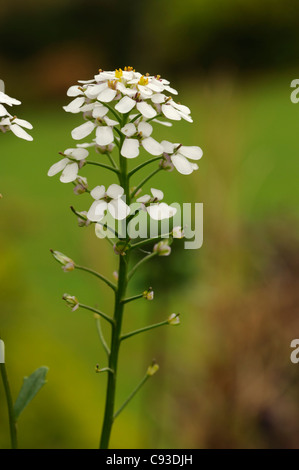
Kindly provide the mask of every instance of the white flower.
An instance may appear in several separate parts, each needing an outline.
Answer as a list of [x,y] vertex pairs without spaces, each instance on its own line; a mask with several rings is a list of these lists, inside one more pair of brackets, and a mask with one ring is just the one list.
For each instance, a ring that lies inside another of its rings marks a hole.
[[[158,156],[164,152],[164,147],[154,139],[150,137],[153,131],[153,127],[147,122],[142,121],[137,124],[133,123],[130,123],[124,126],[121,130],[126,137],[122,146],[121,151],[121,155],[127,158],[136,158],[139,154],[139,149],[140,145],[149,153],[154,156]],[[137,136],[134,139],[133,136]]]
[[118,122],[109,118],[105,116],[103,119],[98,118],[94,121],[87,121],[73,130],[71,134],[74,140],[80,140],[88,136],[96,128],[96,138],[95,140],[97,145],[101,146],[105,146],[111,144],[114,140],[113,127],[118,124]]
[[91,221],[96,222],[101,220],[104,216],[106,211],[109,210],[110,214],[116,219],[121,220],[127,217],[130,212],[130,208],[121,198],[124,193],[124,189],[120,186],[116,184],[111,184],[108,188],[106,193],[105,186],[98,186],[93,189],[90,193],[95,200],[91,206],[87,214],[87,218]]
[[8,112],[3,104],[10,106],[22,104],[20,101],[10,97],[4,93],[0,91],[0,129],[2,132],[6,132],[10,130],[18,137],[28,141],[32,141],[33,139],[24,129],[24,128],[28,129],[32,129],[33,127],[27,120],[20,119],[15,116],[13,116]]
[[141,203],[141,207],[148,212],[150,217],[155,220],[161,220],[173,217],[177,213],[177,209],[170,206],[165,203],[158,203],[163,199],[164,195],[162,191],[157,189],[151,188],[152,196],[148,195],[141,196],[137,200],[137,202]]
[[171,253],[171,249],[168,243],[168,240],[164,240],[154,245],[153,252],[158,254],[158,256],[169,256]]
[[179,239],[184,238],[185,235],[184,232],[183,228],[180,226],[175,226],[177,227],[173,227],[172,234],[173,238],[175,238]]
[[[63,155],[67,156],[61,160],[53,165],[51,167],[48,172],[48,176],[53,176],[62,171],[60,178],[61,183],[67,183],[75,181],[78,175],[78,172],[83,162],[89,153],[85,148],[71,148],[64,151]],[[76,160],[75,162],[72,160]]]
[[170,325],[176,326],[180,324],[179,314],[172,313],[168,318],[168,320],[167,320]]
[[194,160],[198,160],[202,157],[203,153],[201,148],[197,146],[183,146],[179,144],[174,144],[164,140],[165,141],[160,142],[164,149],[165,154],[169,156],[174,166],[180,173],[184,175],[190,175],[193,171],[198,169],[198,165],[189,161],[188,159]]

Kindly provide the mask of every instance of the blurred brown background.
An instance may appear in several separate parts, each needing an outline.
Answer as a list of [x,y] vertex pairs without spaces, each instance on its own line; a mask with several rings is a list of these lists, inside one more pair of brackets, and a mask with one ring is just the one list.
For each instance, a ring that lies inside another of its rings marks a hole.
[[[62,251],[81,264],[86,264],[110,276],[116,266],[115,256],[107,250],[106,242],[96,239],[92,229],[79,229],[68,207],[72,204],[82,211],[89,205],[88,196],[79,198],[73,194],[70,187],[46,176],[49,166],[56,161],[58,152],[72,145],[70,130],[81,123],[80,117],[65,113],[61,108],[69,101],[65,94],[68,87],[79,79],[90,79],[100,68],[108,70],[129,65],[144,73],[160,74],[179,90],[179,101],[191,107],[194,123],[175,123],[172,129],[157,129],[157,137],[201,146],[205,152],[199,170],[188,177],[172,173],[157,177],[153,186],[164,190],[167,202],[204,202],[204,245],[199,251],[183,250],[180,242],[176,243],[171,257],[159,260],[136,278],[131,288],[132,294],[152,284],[156,295],[153,303],[133,303],[127,310],[125,328],[130,329],[163,319],[172,312],[180,311],[182,323],[179,328],[165,328],[128,341],[123,348],[119,380],[118,403],[123,400],[139,380],[153,357],[160,363],[160,371],[117,420],[111,446],[121,448],[299,448],[299,366],[290,362],[290,341],[299,336],[298,279],[299,270],[298,203],[298,140],[299,106],[290,102],[291,81],[298,77],[299,47],[299,17],[297,1],[217,0],[153,0],[148,2],[99,0],[1,1],[0,26],[0,78],[5,81],[7,93],[22,100],[22,106],[14,111],[34,124],[34,143],[23,142],[8,134],[1,136],[1,191],[5,197],[1,200],[0,237],[0,296],[1,334],[6,343],[7,365],[15,397],[24,377],[42,364],[50,366],[49,382],[22,417],[19,424],[21,446],[27,448],[89,448],[97,446],[101,424],[106,377],[94,373],[94,365],[106,360],[98,342],[93,318],[81,310],[72,314],[61,302],[63,292],[74,294],[83,302],[110,311],[112,298],[106,288],[81,272],[63,273],[48,254],[50,248]],[[9,447],[8,426],[3,390],[0,386],[0,448]]]

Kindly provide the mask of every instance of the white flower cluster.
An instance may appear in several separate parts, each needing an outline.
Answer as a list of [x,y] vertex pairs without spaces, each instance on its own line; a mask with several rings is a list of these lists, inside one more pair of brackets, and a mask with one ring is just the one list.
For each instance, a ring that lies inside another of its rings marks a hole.
[[[63,154],[64,158],[50,168],[48,175],[52,176],[62,171],[60,179],[63,183],[75,181],[84,187],[87,183],[86,179],[78,181],[78,170],[85,165],[89,153],[87,148],[94,147],[97,152],[110,154],[117,145],[121,157],[128,159],[138,158],[141,148],[160,161],[160,169],[171,170],[175,168],[183,175],[190,174],[199,167],[195,162],[202,157],[202,150],[196,146],[185,146],[180,143],[171,143],[165,140],[160,143],[152,137],[153,131],[152,123],[159,123],[166,126],[171,126],[173,121],[183,120],[193,122],[188,107],[178,103],[168,94],[177,95],[177,91],[170,86],[170,82],[158,76],[143,75],[137,72],[131,67],[126,67],[122,69],[106,72],[101,70],[92,80],[82,81],[68,89],[67,95],[74,98],[68,105],[64,107],[65,111],[73,113],[82,113],[85,122],[74,129],[71,134],[74,140],[85,139],[94,132],[90,142],[78,144],[76,148],[67,149]],[[104,185],[95,187],[90,193],[95,200],[87,214],[87,218],[91,221],[96,222],[102,219],[106,211],[110,212],[113,217],[120,220],[126,218],[130,212],[128,207],[122,199],[125,190],[120,186],[113,183],[106,191]],[[136,200],[141,203],[141,208],[147,211],[151,217],[157,220],[171,217],[175,214],[175,210],[166,204],[159,201],[164,197],[162,191],[152,189],[152,196],[144,196]]]
[[22,103],[20,101],[10,97],[4,93],[5,92],[0,91],[0,131],[5,132],[10,130],[18,137],[28,141],[32,141],[34,139],[23,129],[33,129],[32,125],[26,120],[20,119],[15,116],[13,116],[9,113],[4,105],[8,106],[19,105]]

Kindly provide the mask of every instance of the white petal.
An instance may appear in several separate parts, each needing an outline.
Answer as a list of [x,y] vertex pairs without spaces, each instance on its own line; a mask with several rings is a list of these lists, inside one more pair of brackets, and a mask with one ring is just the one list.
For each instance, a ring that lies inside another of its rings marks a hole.
[[114,97],[115,98],[117,91],[110,88],[107,88],[99,94],[97,98],[98,101],[103,102],[108,102],[106,103],[113,101]]
[[8,113],[5,107],[1,104],[0,105],[0,116],[4,116],[8,115]]
[[74,129],[73,130],[71,134],[73,139],[75,140],[79,140],[84,138],[88,136],[94,129],[95,128],[95,124],[93,122],[89,121],[88,121]]
[[192,165],[183,155],[177,154],[178,155],[173,155],[171,156],[171,160],[178,172],[184,175],[188,175],[192,173],[194,169],[192,166]]
[[13,133],[18,137],[28,141],[32,141],[33,140],[32,136],[31,136],[21,127],[17,124],[12,124],[10,128]]
[[70,149],[66,149],[64,152],[64,154],[70,156],[75,159],[77,160],[81,160],[85,159],[88,155],[89,153],[86,149],[82,148],[74,148],[76,149],[71,148]]
[[148,153],[155,156],[162,155],[162,154],[164,151],[164,150],[163,146],[154,139],[152,137],[148,137],[142,140],[142,145]]
[[187,115],[191,113],[191,111],[187,106],[176,103],[172,100],[171,102],[173,107],[174,107],[178,110],[185,114],[187,114]]
[[163,87],[165,88],[164,89],[169,92],[176,95],[178,94],[177,90],[176,90],[173,88],[167,85]]
[[91,221],[92,221],[96,222],[101,220],[104,216],[107,209],[108,205],[106,201],[100,200],[102,201],[95,201],[91,206],[87,214],[87,218]]
[[165,152],[169,154],[173,153],[174,151],[175,146],[176,148],[176,144],[170,142],[165,140],[164,139],[161,143],[162,147],[163,145],[164,151]]
[[107,194],[110,198],[115,199],[119,198],[120,197],[124,194],[124,190],[120,185],[116,184],[112,184],[108,187],[107,192]]
[[90,195],[96,200],[98,200],[104,197],[105,195],[105,186],[103,185],[99,186],[97,186],[91,190]]
[[166,118],[167,117],[168,119],[177,120],[181,120],[181,114],[174,108],[169,104],[163,104],[162,107],[162,111]]
[[126,87],[123,83],[119,82],[117,84],[117,88],[122,94],[127,95],[132,97],[133,96],[136,94],[136,90],[130,88],[126,88]]
[[22,102],[11,97],[4,93],[5,92],[0,91],[0,103],[8,104],[9,106],[16,105],[20,105],[21,103]]
[[153,130],[153,128],[149,123],[142,121],[138,124],[138,132],[141,132],[144,137],[149,137],[151,134]]
[[151,99],[153,103],[160,104],[160,103],[164,103],[166,98],[166,96],[164,94],[160,93],[155,93],[152,97]]
[[165,87],[162,83],[155,79],[151,79],[153,80],[150,80],[147,86],[154,91],[159,93],[165,89]]
[[183,119],[187,121],[188,122],[193,123],[193,119],[188,115],[179,111],[179,113]]
[[115,108],[116,110],[123,114],[126,113],[130,112],[134,107],[136,105],[136,101],[127,96],[125,96],[116,104]]
[[146,203],[150,201],[151,197],[150,195],[145,195],[140,197],[135,201],[142,203]]
[[148,119],[156,116],[157,114],[157,113],[152,106],[145,102],[140,102],[136,104],[136,106],[138,110],[144,117],[148,118]]
[[105,116],[104,119],[104,120],[108,126],[112,127],[119,124],[119,122],[115,120],[108,118],[110,117]]
[[109,211],[114,218],[118,220],[122,220],[125,219],[130,212],[130,209],[128,205],[121,199],[115,199],[108,203],[108,207]]
[[67,112],[76,113],[80,112],[80,108],[83,104],[85,101],[85,97],[80,97],[80,96],[71,101],[67,106],[63,106],[63,109]]
[[95,98],[104,90],[108,87],[107,83],[105,82],[103,83],[98,84],[94,85],[90,85],[88,88],[88,92],[86,94],[90,99]]
[[160,203],[162,204],[154,204],[150,205],[147,209],[147,211],[151,218],[155,220],[160,220],[169,218],[174,216],[177,210],[176,209],[169,206],[165,203]]
[[71,86],[67,91],[67,96],[73,97],[77,96],[82,95],[82,90],[78,88],[80,87],[77,85],[73,85],[75,86]]
[[96,104],[92,112],[92,116],[95,118],[101,118],[105,116],[108,112],[110,110],[106,107],[102,105],[98,104]]
[[28,129],[33,129],[33,126],[27,121],[22,119],[16,118],[13,122],[19,125]]
[[89,80],[78,80],[78,83],[87,84],[93,83],[95,80],[93,79]]
[[51,166],[47,174],[49,176],[53,176],[62,171],[69,162],[70,160],[67,158],[63,158],[63,159],[56,163]]
[[157,119],[153,119],[152,122],[155,122],[162,125],[166,127],[172,127],[172,123],[166,121],[162,121]]
[[188,158],[195,160],[198,160],[203,156],[203,152],[201,148],[197,146],[181,146],[179,149],[179,153],[183,155]]
[[153,95],[153,91],[147,86],[142,85],[138,85],[138,89],[141,94],[142,98],[147,99],[151,96]]
[[126,138],[123,143],[121,151],[121,155],[127,158],[136,158],[139,154],[139,141],[136,139],[128,139]]
[[132,123],[128,123],[130,124],[126,124],[121,130],[122,133],[128,137],[130,137],[136,133],[136,128],[134,124]]
[[71,163],[67,164],[60,177],[60,181],[64,183],[68,183],[73,181],[77,178],[79,169],[78,164],[74,162],[75,163]]
[[107,145],[113,142],[114,138],[113,132],[111,127],[107,126],[98,126],[96,130],[96,143],[99,145]]
[[160,190],[152,188],[151,187],[151,192],[154,198],[158,200],[162,200],[164,196],[164,193]]

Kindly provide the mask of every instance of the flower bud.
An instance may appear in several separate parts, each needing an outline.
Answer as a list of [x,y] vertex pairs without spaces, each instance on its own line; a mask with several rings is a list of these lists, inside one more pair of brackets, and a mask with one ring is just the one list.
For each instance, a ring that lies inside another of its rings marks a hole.
[[173,171],[174,167],[174,166],[171,160],[169,155],[167,153],[163,153],[163,157],[159,164],[160,168],[164,170],[169,172]]
[[171,325],[175,326],[180,324],[179,314],[174,313],[170,315],[167,321],[168,321],[168,324]]
[[151,287],[149,289],[143,292],[143,297],[147,300],[153,300],[154,296],[154,292]]
[[78,299],[74,296],[72,296],[68,294],[64,294],[62,298],[62,299],[66,301],[67,304],[72,310],[73,311],[77,310],[79,307],[79,303]]
[[173,238],[175,238],[179,239],[184,238],[184,231],[182,227],[178,226],[177,226],[173,228],[172,233]]
[[169,245],[168,240],[164,240],[154,245],[153,252],[155,252],[159,255],[157,256],[169,256],[171,252],[171,249]]
[[120,241],[115,244],[114,243],[113,249],[115,253],[115,254],[125,256],[126,254],[126,252],[129,248],[128,243],[125,241]]
[[84,177],[79,177],[76,179],[76,183],[77,183],[73,190],[76,195],[79,195],[85,193],[88,188],[88,186],[87,179]]
[[159,365],[155,362],[154,362],[148,367],[147,371],[147,375],[149,376],[153,376],[159,369]]
[[112,275],[113,275],[113,277],[117,282],[119,278],[118,272],[116,271],[114,271]]
[[78,217],[78,226],[81,227],[85,227],[89,225],[91,224],[89,223],[91,223],[89,219],[87,219],[87,211],[84,211],[77,213],[81,215],[85,218],[84,219],[80,217]]
[[62,266],[62,268],[65,272],[74,270],[75,269],[75,265],[74,261],[62,253],[58,251],[56,251],[50,250],[53,256]]

